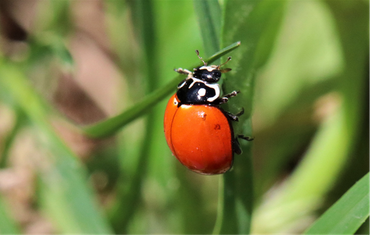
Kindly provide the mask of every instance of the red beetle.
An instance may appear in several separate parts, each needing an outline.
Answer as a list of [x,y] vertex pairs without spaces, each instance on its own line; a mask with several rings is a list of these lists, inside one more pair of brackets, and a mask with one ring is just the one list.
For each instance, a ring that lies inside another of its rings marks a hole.
[[[198,173],[211,175],[224,173],[232,167],[234,152],[240,154],[241,152],[237,138],[242,138],[248,140],[253,139],[239,134],[235,139],[231,121],[238,121],[238,116],[242,114],[243,110],[237,114],[233,115],[222,110],[219,105],[227,102],[230,97],[236,96],[238,92],[234,91],[222,97],[218,82],[221,78],[221,74],[230,71],[230,69],[219,70],[222,65],[212,65],[208,66],[199,55],[199,51],[196,51],[199,58],[203,61],[204,65],[194,69],[194,73],[182,68],[175,70],[179,73],[188,75],[186,79],[179,84],[177,93],[172,96],[169,101],[166,108],[164,120],[164,129],[166,140],[173,154],[180,162],[191,170]],[[229,57],[225,64],[232,58]]]

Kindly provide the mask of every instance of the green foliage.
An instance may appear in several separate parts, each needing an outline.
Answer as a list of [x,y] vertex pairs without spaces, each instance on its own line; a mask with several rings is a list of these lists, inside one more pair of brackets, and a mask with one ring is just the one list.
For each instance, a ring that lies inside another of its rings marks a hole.
[[[53,164],[38,168],[42,185],[40,188],[40,204],[56,223],[57,228],[62,232],[89,233],[109,233],[110,229],[104,219],[99,212],[94,202],[92,191],[86,183],[86,171],[82,165],[71,150],[67,147],[56,133],[48,120],[47,106],[44,102],[32,88],[26,78],[14,65],[5,62],[1,64],[0,71],[1,80],[0,84],[1,94],[11,99],[14,105],[20,109],[29,120],[35,129],[40,142],[45,149],[45,156],[51,155]],[[43,159],[47,164],[47,159]]]
[[[369,217],[368,128],[368,1],[328,0],[295,1],[243,0],[146,1],[142,0],[115,1],[110,0],[97,3],[93,1],[48,1],[35,7],[34,26],[26,27],[27,39],[15,40],[11,30],[24,27],[28,14],[23,15],[12,9],[13,4],[6,4],[1,12],[0,111],[7,110],[12,118],[1,115],[0,136],[0,234],[30,232],[15,212],[11,187],[4,187],[10,178],[20,181],[16,174],[7,178],[1,173],[18,172],[20,161],[16,150],[23,150],[33,175],[32,196],[23,201],[32,213],[44,216],[52,229],[42,233],[121,234],[125,233],[200,234],[244,234],[255,233],[354,234]],[[244,153],[235,156],[233,169],[222,176],[201,176],[188,171],[170,153],[163,136],[163,116],[167,98],[176,91],[176,86],[185,77],[172,71],[179,67],[190,69],[202,65],[194,53],[197,48],[208,64],[224,62],[229,55],[233,58],[225,67],[232,68],[221,81],[224,94],[238,89],[239,94],[222,107],[233,114],[244,108],[244,113],[233,126],[235,135],[255,136],[254,142],[239,140]],[[88,119],[101,112],[110,114],[93,119]],[[28,149],[27,137],[32,140],[33,151]]]

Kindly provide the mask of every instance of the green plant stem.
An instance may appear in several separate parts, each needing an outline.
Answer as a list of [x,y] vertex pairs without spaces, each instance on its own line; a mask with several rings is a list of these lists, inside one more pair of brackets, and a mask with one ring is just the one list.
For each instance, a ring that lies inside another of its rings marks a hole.
[[252,218],[253,196],[253,171],[251,155],[251,145],[248,143],[247,145],[243,145],[243,150],[246,157],[235,156],[234,163],[234,168],[229,172],[225,173],[220,182],[220,188],[219,209],[216,223],[213,234],[238,234],[242,231],[250,231],[250,222]]

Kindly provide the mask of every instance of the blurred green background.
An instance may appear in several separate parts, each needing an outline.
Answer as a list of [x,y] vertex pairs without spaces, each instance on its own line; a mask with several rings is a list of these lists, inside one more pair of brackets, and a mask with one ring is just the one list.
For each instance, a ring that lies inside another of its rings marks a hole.
[[[106,233],[184,233],[195,234],[212,233],[217,216],[222,219],[218,202],[223,196],[219,186],[223,176],[202,176],[189,171],[172,156],[164,138],[163,127],[163,114],[169,94],[164,99],[156,98],[151,110],[138,103],[154,91],[162,89],[177,77],[174,68],[188,68],[200,62],[194,53],[197,48],[205,58],[215,53],[206,32],[208,8],[215,18],[210,20],[219,24],[215,39],[219,50],[224,43],[241,41],[241,46],[229,54],[235,58],[227,65],[237,72],[246,67],[253,78],[251,99],[242,104],[252,109],[253,145],[252,149],[254,198],[251,233],[302,233],[369,170],[369,29],[368,16],[369,2],[365,0],[249,1],[224,0],[186,1],[153,0],[149,1],[88,0],[0,0],[0,233],[80,233],[85,234]],[[84,131],[84,127],[115,116],[137,104],[141,116],[105,138],[89,138]],[[232,63],[244,55],[243,45],[256,49],[250,64]],[[241,39],[228,37],[234,24],[239,26],[250,42],[246,43]],[[233,12],[233,8],[250,13],[255,21],[244,19]],[[263,24],[262,37],[256,38],[254,30]],[[356,233],[368,233],[368,220]],[[276,5],[276,13],[266,22],[269,9],[273,12]]]

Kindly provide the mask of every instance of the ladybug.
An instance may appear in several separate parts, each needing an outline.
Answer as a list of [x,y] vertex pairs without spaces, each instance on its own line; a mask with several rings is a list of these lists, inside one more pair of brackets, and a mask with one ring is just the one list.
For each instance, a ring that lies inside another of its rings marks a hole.
[[238,121],[238,116],[242,115],[244,110],[234,115],[223,110],[219,106],[224,103],[228,102],[228,98],[236,96],[239,92],[234,91],[221,97],[220,85],[216,83],[221,79],[221,74],[229,71],[232,69],[220,69],[220,67],[227,63],[231,58],[230,56],[226,62],[220,65],[207,65],[199,55],[199,51],[196,50],[197,55],[204,65],[193,69],[193,72],[181,68],[174,70],[179,73],[187,75],[186,79],[181,82],[177,88],[177,92],[169,99],[166,109],[164,119],[164,130],[167,143],[173,154],[184,166],[197,173],[209,175],[220,174],[224,173],[231,169],[233,162],[233,157],[234,153],[240,154],[241,150],[238,141],[238,137],[249,141],[253,139],[239,134],[235,139],[231,121]]

